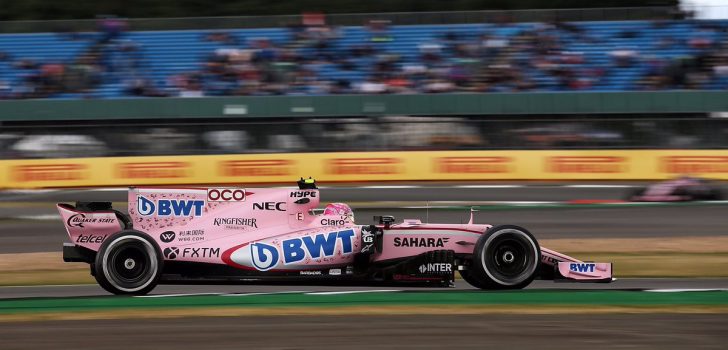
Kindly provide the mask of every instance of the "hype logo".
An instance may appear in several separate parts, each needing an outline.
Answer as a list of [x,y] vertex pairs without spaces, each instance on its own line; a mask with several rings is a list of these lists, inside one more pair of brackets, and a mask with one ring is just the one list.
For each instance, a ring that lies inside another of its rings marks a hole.
[[278,264],[279,256],[278,250],[273,246],[262,243],[254,243],[250,245],[250,253],[252,258],[252,262],[256,269],[261,271],[265,271],[269,270],[274,267]]

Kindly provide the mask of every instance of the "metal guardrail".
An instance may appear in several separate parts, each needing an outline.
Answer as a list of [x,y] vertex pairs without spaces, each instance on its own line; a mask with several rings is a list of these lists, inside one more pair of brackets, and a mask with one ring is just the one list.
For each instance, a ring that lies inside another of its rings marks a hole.
[[[329,25],[346,26],[363,25],[370,20],[388,20],[397,25],[436,24],[512,22],[592,21],[627,20],[650,20],[683,18],[683,12],[673,7],[630,7],[626,8],[551,9],[513,10],[462,11],[442,12],[410,12],[333,14],[325,16]],[[278,15],[272,16],[197,17],[185,18],[138,18],[128,19],[129,30],[170,30],[193,29],[221,29],[282,27],[301,24],[303,15]],[[0,33],[49,32],[80,32],[96,30],[97,20],[90,19],[86,20],[52,20],[0,21]]]

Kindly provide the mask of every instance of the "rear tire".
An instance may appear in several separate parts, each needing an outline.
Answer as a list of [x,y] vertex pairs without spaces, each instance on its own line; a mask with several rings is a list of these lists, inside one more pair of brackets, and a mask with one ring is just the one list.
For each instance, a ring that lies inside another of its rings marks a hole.
[[537,241],[530,232],[518,226],[510,225],[493,226],[481,236],[475,245],[472,263],[469,270],[462,275],[466,281],[477,288],[486,289],[521,289],[529,285],[538,274],[541,257],[541,252]]
[[101,287],[114,294],[121,295],[143,295],[155,288],[163,270],[163,261],[160,249],[154,240],[142,232],[131,230],[123,230],[108,237],[104,242],[97,253],[93,267],[95,272],[94,276]]

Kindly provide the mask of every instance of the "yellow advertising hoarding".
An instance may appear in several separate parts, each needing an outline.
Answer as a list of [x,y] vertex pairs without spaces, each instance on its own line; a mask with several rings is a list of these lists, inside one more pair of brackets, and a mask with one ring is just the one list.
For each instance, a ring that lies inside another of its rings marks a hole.
[[728,150],[580,150],[550,151],[431,151],[319,153],[232,155],[129,157],[36,160],[0,160],[0,188],[29,188],[148,185],[197,184],[227,183],[232,184],[271,183],[288,183],[302,176],[311,176],[322,182],[363,181],[528,180],[657,180],[688,174],[710,178],[728,180]]

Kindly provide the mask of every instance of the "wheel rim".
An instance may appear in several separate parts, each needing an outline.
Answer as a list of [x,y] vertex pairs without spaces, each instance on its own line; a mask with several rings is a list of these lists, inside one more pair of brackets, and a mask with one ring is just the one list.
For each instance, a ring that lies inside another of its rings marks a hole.
[[538,253],[537,249],[532,239],[522,231],[514,229],[507,229],[498,231],[490,236],[485,246],[485,251],[482,257],[482,263],[485,271],[490,278],[503,285],[514,285],[524,281],[532,275],[537,268]]
[[147,241],[139,237],[133,236],[125,236],[119,238],[112,242],[106,250],[103,261],[104,273],[110,284],[121,291],[128,292],[134,292],[143,289],[151,283],[157,271],[156,251],[152,245]]

